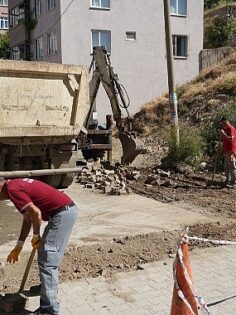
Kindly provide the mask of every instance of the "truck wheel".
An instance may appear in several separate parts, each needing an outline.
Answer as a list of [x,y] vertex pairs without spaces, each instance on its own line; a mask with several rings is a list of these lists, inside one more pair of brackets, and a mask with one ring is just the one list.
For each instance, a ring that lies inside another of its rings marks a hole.
[[82,150],[83,158],[84,156],[85,160],[94,159],[95,161],[98,157],[99,158],[102,160],[104,158],[105,154],[106,151],[104,150],[90,149],[92,150]]
[[51,186],[55,188],[59,188],[61,180],[62,174],[58,174],[54,175],[46,175],[41,177],[40,180],[41,180]]
[[59,188],[68,188],[69,185],[71,185],[74,179],[75,173],[70,173],[68,174],[63,174],[61,175],[61,179],[59,184]]

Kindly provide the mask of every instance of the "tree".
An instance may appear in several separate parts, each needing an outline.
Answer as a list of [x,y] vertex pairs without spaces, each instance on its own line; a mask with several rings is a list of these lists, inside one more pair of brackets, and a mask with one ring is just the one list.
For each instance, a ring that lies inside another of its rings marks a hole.
[[213,20],[213,24],[207,27],[206,32],[207,40],[211,48],[215,48],[229,45],[230,43],[231,37],[234,29],[232,21],[226,18],[223,18],[217,17]]
[[3,34],[0,34],[0,58],[8,59],[10,57],[9,46],[9,37],[7,33]]
[[222,0],[204,0],[204,5],[205,9],[209,9],[217,6],[221,1]]
[[204,0],[204,8],[206,9],[210,9],[216,7],[220,4],[222,3],[223,4],[230,4],[230,3],[235,1],[231,0]]

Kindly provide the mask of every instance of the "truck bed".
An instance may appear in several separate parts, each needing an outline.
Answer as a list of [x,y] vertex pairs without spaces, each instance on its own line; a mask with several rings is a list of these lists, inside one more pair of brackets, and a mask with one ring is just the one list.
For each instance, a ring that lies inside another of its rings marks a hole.
[[64,65],[42,62],[12,61],[0,60],[0,138],[5,142],[22,137],[26,138],[43,137],[60,137],[72,138],[78,134],[82,127],[89,109],[88,72],[87,67],[81,66]]

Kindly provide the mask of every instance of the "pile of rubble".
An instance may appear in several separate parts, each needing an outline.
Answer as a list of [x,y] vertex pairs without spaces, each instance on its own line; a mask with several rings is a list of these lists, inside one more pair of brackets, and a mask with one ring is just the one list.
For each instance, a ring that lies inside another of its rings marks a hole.
[[[120,164],[112,165],[110,163],[97,161],[97,162],[86,162],[80,164],[78,170],[77,182],[84,186],[86,188],[93,190],[98,189],[109,195],[124,195],[130,193],[132,189],[127,185],[132,181],[138,180],[141,176],[140,172],[135,168],[133,169],[122,166]],[[146,178],[144,185],[147,188],[151,188],[154,186],[172,186],[172,183],[170,179],[170,171],[167,172],[155,167],[154,169],[150,170],[150,174]]]
[[[131,189],[126,185],[128,184],[127,179],[127,172],[128,172],[127,168],[116,165],[114,166],[108,163],[104,163],[97,161],[98,162],[85,163],[79,166],[78,170],[77,183],[83,184],[85,188],[102,190],[105,194],[114,195],[124,195],[130,193]],[[139,172],[134,172],[134,176],[139,174]]]
[[170,181],[170,175],[171,175],[170,171],[165,171],[161,169],[157,168],[152,169],[152,173],[148,175],[144,183],[144,186],[147,188],[151,188],[154,186],[164,186],[166,187],[173,186],[173,183],[171,179]]

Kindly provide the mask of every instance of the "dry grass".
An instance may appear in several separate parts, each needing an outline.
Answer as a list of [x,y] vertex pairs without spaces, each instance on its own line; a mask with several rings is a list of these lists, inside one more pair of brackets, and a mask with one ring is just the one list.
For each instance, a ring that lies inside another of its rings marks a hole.
[[[178,86],[176,90],[178,98],[179,116],[190,113],[190,109],[197,110],[198,106],[203,106],[207,113],[215,108],[217,108],[222,101],[216,96],[219,94],[224,94],[230,97],[234,97],[236,94],[236,51],[223,60],[219,63],[202,71],[195,79],[181,86]],[[151,134],[157,126],[167,122],[169,119],[169,109],[168,94],[166,93],[160,97],[154,99],[143,105],[140,112],[135,115],[135,122],[138,130],[146,135]],[[202,112],[203,108],[199,107],[198,111]]]
[[165,94],[164,94],[158,98],[154,99],[149,102],[145,104],[141,107],[141,110],[145,111],[146,113],[150,112],[155,111],[155,110],[158,105],[162,105],[168,103],[168,96]]
[[230,73],[226,73],[220,77],[214,80],[211,80],[207,85],[208,91],[214,93],[220,93],[236,95],[236,72],[228,72]]
[[220,102],[220,100],[216,99],[210,99],[207,103],[208,106],[213,107],[217,106]]
[[221,62],[227,66],[230,65],[236,65],[236,52],[232,52],[234,53],[231,53],[229,57],[228,57],[224,60]]
[[205,69],[197,76],[195,81],[198,82],[205,81],[209,79],[215,79],[220,76],[221,76],[222,72],[224,72],[224,65],[222,64],[218,64],[212,67],[209,67]]
[[195,97],[205,93],[207,92],[207,87],[206,87],[204,82],[197,82],[194,84],[189,84],[188,87],[181,96],[180,98],[182,102],[184,102],[188,103],[193,101]]

